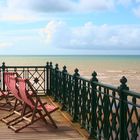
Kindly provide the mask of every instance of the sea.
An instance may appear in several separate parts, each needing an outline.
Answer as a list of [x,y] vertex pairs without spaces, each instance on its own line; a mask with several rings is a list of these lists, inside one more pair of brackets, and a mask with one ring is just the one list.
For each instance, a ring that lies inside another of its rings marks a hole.
[[120,80],[124,75],[128,80],[127,84],[130,89],[130,90],[135,91],[140,93],[140,55],[32,55],[28,56],[24,55],[25,56],[13,55],[2,55],[0,56],[0,60],[1,66],[4,61],[6,66],[42,66],[46,65],[47,62],[52,62],[54,68],[57,63],[59,65],[59,69],[62,70],[64,65],[65,66],[67,67],[67,70],[70,74],[74,74],[74,69],[78,68],[80,76],[81,76],[87,79],[90,79],[93,72],[96,71],[99,82],[104,83],[110,85],[117,86],[117,88],[120,84]]

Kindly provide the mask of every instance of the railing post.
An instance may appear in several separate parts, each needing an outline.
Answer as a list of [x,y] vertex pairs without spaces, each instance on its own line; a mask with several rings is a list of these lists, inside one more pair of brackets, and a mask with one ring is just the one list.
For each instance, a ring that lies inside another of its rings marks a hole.
[[105,139],[109,139],[109,129],[110,125],[108,124],[110,124],[109,119],[110,112],[109,97],[109,90],[105,88],[104,89],[103,105],[103,110],[104,116],[103,125],[103,129],[104,137]]
[[5,91],[5,83],[4,80],[5,81],[4,77],[5,79],[4,75],[5,69],[5,62],[3,62],[2,65],[2,70],[3,80],[3,91]]
[[95,71],[92,73],[92,77],[90,81],[91,81],[91,88],[92,86],[91,95],[91,110],[92,114],[91,121],[91,130],[90,134],[89,139],[97,139],[97,117],[96,113],[97,107],[97,91],[96,93],[97,85],[93,82],[98,82],[98,80],[96,76],[97,76],[97,74]]
[[49,82],[50,90],[49,95],[52,95],[53,85],[52,86],[53,82],[53,78],[52,80],[53,76],[52,73],[53,65],[52,67],[52,62],[50,62],[50,67],[49,65],[50,69],[50,82],[49,80],[50,84]]
[[58,83],[58,80],[59,76],[58,78],[58,73],[59,67],[58,69],[58,64],[56,64],[55,67],[55,78],[54,76],[55,80],[55,90],[54,97],[54,101],[57,101],[58,99],[58,85],[59,87]]
[[78,114],[79,110],[78,103],[78,97],[79,93],[78,84],[78,77],[81,75],[78,73],[79,71],[76,67],[75,72],[73,75],[74,89],[74,109],[73,122],[77,122],[78,120]]
[[126,85],[127,81],[126,77],[123,76],[120,80],[121,84],[118,89],[119,89],[120,103],[120,113],[119,111],[120,120],[119,118],[120,124],[120,140],[124,140],[127,139],[127,127],[126,129],[127,121],[127,104],[126,106],[127,102],[127,95],[122,91],[125,90],[129,90],[129,87]]
[[46,86],[46,95],[50,95],[50,94],[49,91],[50,93],[49,88],[50,77],[49,72],[49,62],[47,62],[46,65],[46,80],[45,78]]
[[62,92],[63,96],[62,102],[62,106],[61,110],[65,110],[65,112],[67,108],[66,107],[66,93],[67,95],[66,90],[66,80],[67,82],[66,78],[67,70],[66,71],[66,66],[64,66],[63,69],[62,74],[63,88],[63,94]]
[[[81,114],[82,116],[81,117],[82,121],[81,128],[85,128],[86,124],[86,116],[88,111],[86,111],[90,108],[90,104],[86,104],[87,102],[88,94],[87,93],[87,89],[86,91],[87,87],[86,82],[87,81],[83,80],[81,90],[81,103],[82,101],[81,106]],[[88,84],[88,85],[88,90],[90,87],[89,88],[90,84]]]

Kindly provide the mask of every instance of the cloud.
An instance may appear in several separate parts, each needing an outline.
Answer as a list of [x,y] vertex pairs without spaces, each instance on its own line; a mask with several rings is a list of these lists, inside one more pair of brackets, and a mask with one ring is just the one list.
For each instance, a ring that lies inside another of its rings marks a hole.
[[132,10],[134,14],[138,17],[140,17],[140,6],[139,6],[135,8],[132,9],[134,10]]
[[121,5],[130,9],[127,10],[130,10],[136,17],[140,17],[140,0],[117,0],[116,6],[119,5]]
[[43,30],[44,38],[47,44],[47,46],[59,48],[74,49],[96,49],[94,50],[100,49],[98,50],[107,49],[111,49],[115,50],[120,49],[140,49],[140,42],[139,38],[140,34],[140,26],[120,25],[111,25],[113,26],[107,25],[101,25],[99,26],[95,25],[91,22],[89,22],[85,23],[85,25],[78,27],[73,28],[68,26],[65,22],[59,21],[50,21],[47,25]]
[[13,8],[7,7],[1,7],[0,10],[0,21],[13,21],[18,23],[19,22],[35,22],[33,21],[43,20],[44,18],[44,17],[37,14],[35,14],[31,11],[20,9],[15,8],[11,7]]
[[65,46],[71,37],[72,33],[71,35],[72,31],[70,27],[68,27],[68,25],[64,22],[60,21],[56,22],[58,21],[51,21],[47,24],[46,28],[45,28],[41,31],[43,31],[44,38],[48,45],[49,44],[50,44],[54,46],[55,46],[57,42],[58,47],[59,46],[65,47]]
[[140,17],[140,0],[135,0],[135,3],[133,0],[133,5],[136,5],[132,7],[132,12],[133,12],[135,16]]
[[132,12],[133,12],[135,16],[140,17],[140,0],[135,0],[135,4],[136,6],[132,8]]
[[45,19],[44,15],[41,15],[36,12],[36,13],[30,10],[29,5],[24,2],[20,0],[19,1],[17,0],[7,0],[4,5],[0,5],[0,21],[11,21],[19,23],[28,22],[33,22],[43,20]]
[[105,11],[111,11],[115,9],[119,10],[115,7],[119,7],[120,5],[124,5],[122,6],[125,7],[130,8],[127,10],[133,11],[134,14],[139,17],[140,15],[139,4],[140,6],[140,0],[57,0],[57,3],[56,0],[6,0],[6,4],[2,5],[5,7],[0,7],[0,20],[9,21],[32,22],[36,21],[45,20],[46,18],[50,18],[49,15],[51,13],[67,13],[65,12],[73,13],[77,12],[78,13],[96,12]]
[[0,14],[0,20],[3,21],[9,21],[18,22],[16,23],[21,22],[32,22],[37,20],[37,17],[27,15],[29,16],[24,15],[26,14],[21,14],[17,13],[19,14],[15,13],[10,13],[10,14],[6,12],[7,13]]
[[114,8],[114,2],[111,0],[93,0],[95,1],[91,0],[80,0],[80,1],[77,5],[79,11],[82,11],[87,12],[85,11],[89,12],[96,11],[109,10]]
[[0,41],[0,48],[7,48],[12,46],[13,44],[10,42],[6,42]]
[[46,0],[48,1],[40,0],[35,0],[37,1],[31,0],[23,0],[25,1],[19,0],[7,0],[7,3],[8,7],[13,8],[28,9],[40,11],[65,11],[69,9],[70,6],[72,8],[74,3],[70,0],[62,1],[64,0],[57,0],[57,2],[56,4],[56,0]]
[[46,0],[48,1],[40,0],[22,0],[7,0],[7,4],[9,8],[27,9],[34,10],[34,11],[47,12],[61,12],[84,11],[84,12],[87,11],[103,10],[107,10],[112,8],[113,6],[114,8],[114,2],[111,0],[79,0],[57,0],[57,2],[56,4],[56,0]]
[[117,3],[123,5],[123,6],[127,6],[133,3],[133,0],[118,0]]
[[132,6],[128,8],[132,8],[133,7],[134,11],[133,9],[134,14],[138,16],[139,15],[139,11],[134,3],[139,3],[140,0],[132,1],[134,0],[57,0],[57,4],[55,0],[14,0],[8,0],[6,1],[6,5],[5,7],[0,9],[0,20],[17,21],[21,21],[21,22],[25,21],[30,22],[36,21],[43,20],[48,17],[49,18],[47,14],[52,13],[63,13],[68,12],[73,13],[77,12],[78,13],[83,13],[101,11],[105,11],[112,10],[120,4],[124,6],[132,5]]
[[7,0],[5,3],[5,5],[0,5],[0,21],[11,21],[19,23],[26,22],[34,22],[44,20],[51,19],[53,18],[45,13],[52,12],[56,12],[69,11],[69,7],[72,11],[74,5],[73,5],[74,3],[69,0],[64,1],[60,0],[57,1],[57,5],[55,0],[50,0],[46,1],[42,0],[35,0],[37,1],[31,0],[23,0],[25,1],[19,0]]
[[[10,30],[2,31],[0,33],[0,49],[4,50],[6,52],[4,53],[9,53],[10,55],[10,52],[13,52],[17,50],[21,53],[22,53],[22,50],[32,50],[29,52],[31,52],[37,49],[38,47],[40,50],[40,45],[41,47],[43,46],[42,39],[43,38],[41,38],[39,33],[40,29],[16,29],[18,30],[14,29],[16,30],[12,30],[8,31]],[[25,52],[24,52],[25,54],[27,53]],[[0,53],[2,53],[1,51]]]

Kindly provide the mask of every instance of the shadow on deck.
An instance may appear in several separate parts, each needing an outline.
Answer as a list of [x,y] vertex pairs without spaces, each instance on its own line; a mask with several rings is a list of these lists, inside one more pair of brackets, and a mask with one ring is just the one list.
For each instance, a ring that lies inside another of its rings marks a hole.
[[[46,125],[43,121],[38,121],[32,125],[28,127],[17,133],[16,133],[7,127],[7,125],[0,121],[0,140],[85,140],[86,138],[80,131],[79,132],[80,128],[77,124],[72,124],[69,116],[63,112],[62,112],[59,110],[52,114],[52,115],[58,127],[59,128],[55,128],[50,124]],[[8,111],[6,111],[0,110],[0,118],[7,115],[8,113]],[[47,101],[51,102],[51,99],[49,98],[47,98]],[[45,98],[44,100],[46,100]]]

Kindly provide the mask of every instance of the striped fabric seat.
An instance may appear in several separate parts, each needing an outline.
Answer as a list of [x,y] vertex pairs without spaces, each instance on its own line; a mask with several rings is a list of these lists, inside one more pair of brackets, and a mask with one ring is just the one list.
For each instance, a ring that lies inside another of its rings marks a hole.
[[[16,132],[18,132],[23,129],[37,121],[41,119],[47,124],[48,124],[46,118],[49,118],[50,121],[55,128],[57,128],[57,126],[54,120],[51,115],[51,113],[52,113],[59,109],[60,108],[53,106],[55,105],[46,104],[48,103],[43,103],[39,96],[38,96],[36,92],[32,86],[29,80],[27,79],[17,78],[17,83],[16,85],[18,89],[20,98],[21,98],[24,103],[22,114],[22,116],[15,121],[11,123],[7,126]],[[27,87],[32,91],[32,95],[30,95],[30,93]],[[27,123],[21,124],[21,122],[25,122]],[[25,112],[28,112],[28,114],[25,114]],[[26,110],[27,108],[28,110],[28,111]]]

